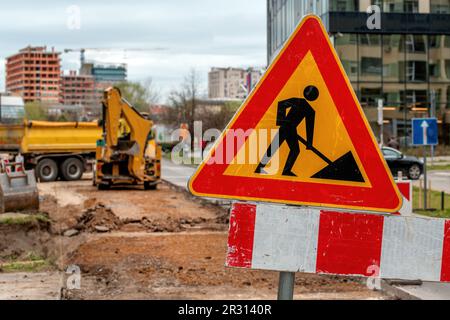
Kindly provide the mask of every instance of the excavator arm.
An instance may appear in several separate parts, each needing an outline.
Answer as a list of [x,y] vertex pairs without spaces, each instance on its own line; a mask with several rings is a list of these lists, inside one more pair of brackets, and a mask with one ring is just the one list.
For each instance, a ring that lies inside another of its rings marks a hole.
[[[145,152],[147,141],[153,125],[152,121],[146,119],[125,100],[121,96],[119,88],[109,88],[104,93],[104,102],[103,100],[104,113],[103,117],[104,121],[104,137],[105,145],[102,160],[106,162],[111,162],[112,158],[121,154],[129,155],[128,168],[130,174],[140,181],[144,181],[145,169]],[[122,130],[122,126],[128,126],[127,130]],[[124,119],[126,123],[122,123]]]

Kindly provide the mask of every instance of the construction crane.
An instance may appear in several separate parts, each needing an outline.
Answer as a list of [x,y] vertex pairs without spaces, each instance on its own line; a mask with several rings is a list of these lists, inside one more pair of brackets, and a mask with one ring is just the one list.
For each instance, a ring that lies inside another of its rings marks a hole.
[[160,51],[160,52],[168,50],[166,49],[168,48],[160,47],[157,47],[153,48],[88,48],[64,49],[64,53],[79,52],[80,52],[80,62],[82,67],[85,63],[86,61],[85,55],[86,57],[86,51],[108,52],[124,52],[125,56],[128,52],[156,52]]

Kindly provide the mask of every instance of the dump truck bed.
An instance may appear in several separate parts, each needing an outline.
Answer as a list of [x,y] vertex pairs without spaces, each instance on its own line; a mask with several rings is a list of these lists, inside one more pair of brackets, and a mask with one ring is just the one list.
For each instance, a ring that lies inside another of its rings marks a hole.
[[21,125],[16,125],[0,124],[0,151],[18,151],[24,154],[37,153],[35,154],[50,153],[93,153],[96,149],[96,141],[102,138],[102,128],[98,126],[97,122],[57,122],[35,121],[27,121]]
[[24,125],[0,124],[0,151],[19,151],[23,136],[24,136]]

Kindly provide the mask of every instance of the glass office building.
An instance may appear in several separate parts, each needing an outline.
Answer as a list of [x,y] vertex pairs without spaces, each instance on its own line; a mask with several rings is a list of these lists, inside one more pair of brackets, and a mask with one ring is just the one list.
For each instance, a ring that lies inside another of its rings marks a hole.
[[[321,17],[329,33],[337,52],[357,94],[374,131],[378,134],[377,111],[378,100],[383,98],[385,106],[385,138],[398,137],[403,145],[407,145],[411,136],[410,120],[415,117],[435,116],[439,118],[441,143],[450,144],[450,0],[267,0],[268,16],[268,56],[269,62],[273,59],[300,20],[305,14],[314,13]],[[372,15],[367,13],[367,9],[374,4],[380,9],[381,29],[368,29],[367,20]]]

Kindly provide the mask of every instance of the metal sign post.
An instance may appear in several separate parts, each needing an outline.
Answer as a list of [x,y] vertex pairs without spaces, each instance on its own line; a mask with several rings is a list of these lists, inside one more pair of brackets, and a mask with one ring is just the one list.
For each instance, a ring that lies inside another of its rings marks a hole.
[[293,299],[294,294],[295,278],[295,273],[291,272],[280,272],[279,282],[278,295],[278,300],[287,301],[292,301]]
[[383,99],[379,99],[378,102],[378,123],[380,127],[380,146],[383,146],[384,144],[384,103]]
[[[436,116],[436,92],[435,90],[431,90],[430,95],[430,102],[431,106],[430,111],[430,116],[431,118],[435,118]],[[430,150],[431,148],[431,165],[434,165],[435,146],[436,145],[431,145]]]
[[428,191],[427,172],[427,154],[426,147],[423,147],[423,151],[424,167],[424,210],[426,210],[428,209],[428,205],[427,200],[428,199],[427,195]]

